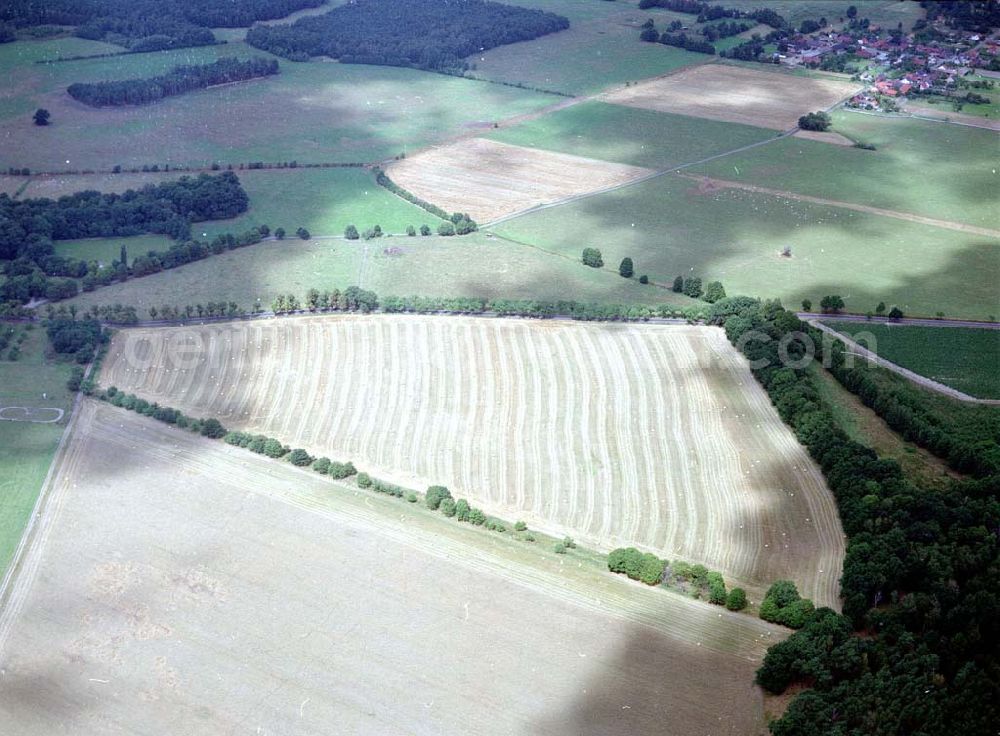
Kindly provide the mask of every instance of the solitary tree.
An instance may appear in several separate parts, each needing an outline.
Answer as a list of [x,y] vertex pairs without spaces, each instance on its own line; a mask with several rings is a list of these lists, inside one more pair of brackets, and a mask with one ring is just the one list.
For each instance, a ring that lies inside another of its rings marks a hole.
[[829,295],[823,297],[820,302],[821,310],[825,313],[838,313],[845,307],[845,303],[842,297],[838,295]]
[[409,225],[406,229],[406,234],[411,237],[416,235],[416,230],[413,225]]
[[803,311],[807,312],[811,311],[812,303],[810,299],[803,299],[801,304]]
[[451,221],[445,221],[440,223],[437,229],[438,235],[445,236],[455,236],[455,226]]
[[741,588],[733,588],[726,597],[726,607],[732,611],[739,611],[746,607],[747,603],[746,592]]
[[705,288],[705,292],[702,298],[707,302],[712,303],[716,302],[726,297],[725,289],[720,281],[712,281]]
[[33,118],[34,124],[38,126],[45,126],[49,124],[50,116],[49,111],[43,108],[40,108],[35,111]]
[[119,262],[127,267],[127,249],[125,244],[122,244],[120,248],[120,258]]
[[286,233],[283,227],[279,227],[273,232],[277,240],[283,240]]
[[801,129],[809,131],[826,131],[830,126],[832,121],[829,115],[825,112],[821,111],[817,111],[805,115],[799,118],[798,125]]
[[355,225],[349,224],[345,229],[344,234],[346,239],[353,240],[359,239],[359,233]]
[[684,281],[683,277],[679,275],[674,279],[672,287],[672,291],[676,293],[683,293]]
[[890,320],[899,320],[903,318],[904,314],[901,309],[894,305],[890,310],[888,316]]
[[420,232],[421,236],[427,236],[431,235],[431,228],[427,224],[423,224],[420,228]]
[[875,310],[876,314],[880,316],[884,314],[886,310],[886,306],[884,302],[879,302]]
[[583,249],[582,256],[582,262],[586,265],[595,268],[601,268],[604,264],[601,252],[599,249],[589,247]]
[[701,296],[703,292],[701,278],[697,277],[690,277],[684,280],[683,285],[683,293],[688,296],[693,298],[697,298]]
[[301,227],[296,230],[296,235],[302,239],[302,240],[306,240],[310,239],[310,234],[308,230],[303,227]]
[[625,278],[632,278],[634,271],[632,258],[626,257],[621,262],[619,268],[619,275]]

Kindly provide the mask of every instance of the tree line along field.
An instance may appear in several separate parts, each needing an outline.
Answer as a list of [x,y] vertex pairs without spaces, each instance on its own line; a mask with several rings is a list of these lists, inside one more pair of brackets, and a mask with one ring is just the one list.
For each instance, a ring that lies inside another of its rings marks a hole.
[[955,328],[870,323],[850,325],[832,322],[828,325],[851,338],[858,339],[864,334],[862,344],[867,345],[868,334],[875,338],[870,347],[878,356],[922,375],[976,397],[987,399],[1000,399],[1000,377],[997,373],[997,367],[1000,363],[1000,330]]
[[491,512],[606,548],[636,544],[667,556],[700,562],[760,594],[774,579],[791,578],[817,604],[835,606],[843,540],[833,503],[816,468],[780,420],[745,365],[718,329],[406,316],[279,320],[199,328],[126,330],[118,333],[104,365],[101,382],[198,416],[214,416],[231,428],[263,432],[316,454],[355,462],[360,468],[411,487],[441,483]]
[[[300,301],[309,288],[325,290],[357,285],[383,295],[531,299],[553,301],[565,299],[568,294],[584,302],[689,306],[698,303],[683,295],[617,275],[617,263],[602,269],[584,268],[577,257],[561,257],[536,248],[477,233],[459,237],[389,237],[368,241],[320,240],[303,241],[294,237],[279,241],[269,241],[140,278],[134,278],[81,294],[70,302],[83,310],[92,305],[128,304],[137,307],[141,319],[148,318],[148,308],[232,300],[247,310],[259,303],[266,309],[278,294],[294,294]],[[145,252],[130,239],[97,239],[71,242],[97,257],[116,259],[124,242],[130,254]],[[79,257],[84,250],[65,253]]]
[[[245,57],[262,54],[237,40],[220,46],[42,65],[18,61],[17,48],[3,50],[11,56],[11,97],[0,108],[0,131],[6,143],[0,157],[0,169],[28,167],[39,172],[138,166],[145,164],[206,165],[211,162],[278,161],[369,162],[388,158],[462,132],[473,126],[489,127],[496,120],[538,110],[559,99],[552,96],[505,86],[401,68],[321,63],[280,63],[280,73],[270,78],[193,92],[139,108],[92,109],[74,101],[64,91],[70,83],[160,75],[180,63],[207,63],[223,56]],[[41,106],[52,112],[51,125],[43,129],[31,124],[31,112]],[[49,51],[57,53],[61,39],[47,42]],[[3,45],[18,48],[40,42],[17,42]]]
[[996,227],[996,203],[1000,189],[995,172],[1000,164],[996,131],[897,117],[874,116],[848,111],[833,112],[833,130],[855,140],[876,146],[875,151],[835,146],[791,137],[692,168],[695,173],[847,202],[857,203],[983,227]]
[[59,512],[45,515],[0,617],[0,655],[6,678],[0,702],[0,730],[31,736],[65,733],[112,734],[168,722],[187,733],[208,735],[240,730],[324,732],[331,724],[350,732],[578,734],[595,728],[604,733],[743,736],[763,728],[761,693],[748,685],[767,645],[783,638],[780,630],[754,618],[639,585],[599,569],[583,553],[559,556],[538,544],[511,541],[465,524],[450,522],[426,509],[370,493],[87,399],[49,489],[49,503]]
[[[360,232],[377,224],[387,233],[403,233],[409,225],[419,226],[425,222],[435,229],[440,219],[380,187],[368,170],[360,168],[289,168],[235,171],[250,200],[250,210],[234,218],[196,223],[192,228],[192,236],[209,241],[219,234],[244,232],[259,225],[268,225],[271,231],[282,226],[291,238],[298,227],[304,227],[313,236],[342,236],[347,225],[354,223]],[[180,178],[185,172],[160,172],[160,173],[72,175],[32,177],[18,199],[57,198],[66,194],[90,189],[103,192],[118,192]],[[131,259],[151,249],[164,250],[174,241],[164,236],[135,236],[130,238],[99,238],[56,242],[57,253],[86,259],[96,258],[110,262],[111,258],[118,258],[120,244],[126,243]]]
[[[729,294],[748,294],[781,299],[791,307],[808,298],[816,305],[823,295],[840,294],[850,310],[865,313],[881,301],[899,305],[907,314],[931,316],[940,311],[949,316],[983,320],[995,311],[995,284],[1000,272],[996,239],[767,194],[733,189],[715,189],[674,174],[506,221],[495,228],[498,234],[577,259],[583,247],[601,248],[605,262],[616,263],[625,256],[633,258],[636,270],[661,283],[669,283],[677,274],[722,280]],[[791,257],[782,257],[784,246],[791,247]],[[815,144],[834,151],[840,147]]]

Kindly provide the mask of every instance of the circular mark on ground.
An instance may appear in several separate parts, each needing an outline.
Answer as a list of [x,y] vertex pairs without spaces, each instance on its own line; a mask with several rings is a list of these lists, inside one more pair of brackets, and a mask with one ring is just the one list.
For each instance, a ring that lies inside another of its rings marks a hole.
[[11,407],[0,407],[0,420],[7,421],[16,421],[36,423],[57,423],[64,417],[64,410],[60,408],[21,407],[13,406]]

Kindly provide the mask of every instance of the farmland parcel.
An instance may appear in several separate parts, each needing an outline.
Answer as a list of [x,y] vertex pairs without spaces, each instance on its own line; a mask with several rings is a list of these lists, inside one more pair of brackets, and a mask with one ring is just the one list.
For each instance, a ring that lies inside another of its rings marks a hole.
[[832,78],[823,79],[760,71],[727,65],[711,64],[691,68],[674,75],[641,83],[605,95],[606,101],[642,108],[783,130],[794,128],[798,118],[807,112],[827,108],[858,89],[860,85]]
[[25,736],[144,733],[150,724],[170,724],[171,731],[199,736],[233,733],[526,733],[717,734],[741,736],[761,728],[760,694],[748,684],[765,646],[781,637],[762,622],[677,595],[650,590],[606,573],[590,574],[550,552],[524,543],[519,553],[496,537],[412,508],[401,522],[397,502],[351,490],[314,475],[88,400],[50,491],[50,510],[0,618],[0,732]]
[[129,330],[118,334],[105,364],[102,382],[197,416],[214,416],[231,428],[258,430],[316,454],[354,461],[361,469],[413,488],[440,482],[492,513],[558,534],[568,533],[602,549],[634,543],[667,556],[702,563],[755,592],[779,578],[789,578],[819,604],[836,606],[843,540],[834,504],[817,469],[779,418],[745,364],[718,329],[459,318],[371,316],[280,320],[199,328]]

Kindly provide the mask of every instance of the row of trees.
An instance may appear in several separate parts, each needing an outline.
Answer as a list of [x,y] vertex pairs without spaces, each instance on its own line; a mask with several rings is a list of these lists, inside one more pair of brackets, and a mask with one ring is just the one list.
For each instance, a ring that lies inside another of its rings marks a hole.
[[468,67],[465,57],[499,46],[532,39],[568,28],[570,23],[565,17],[542,11],[481,0],[464,0],[460,3],[437,3],[424,0],[356,0],[321,15],[302,18],[290,25],[259,25],[250,29],[245,40],[251,45],[294,61],[305,61],[314,56],[329,56],[342,62],[411,67],[453,73],[464,72]]
[[[478,230],[477,223],[466,213],[455,212],[449,215],[445,210],[420,198],[392,181],[379,167],[375,169],[376,182],[381,186],[389,191],[446,221],[438,226],[438,235],[463,235]],[[424,224],[421,228],[421,235],[430,235],[429,228]],[[415,235],[412,226],[407,231],[408,235]]]
[[210,63],[199,65],[177,65],[165,74],[147,78],[72,84],[67,88],[68,94],[78,101],[93,107],[136,105],[148,104],[167,97],[198,89],[277,74],[279,69],[277,60],[257,57],[241,60],[234,57],[225,57]]
[[849,350],[839,341],[834,344],[829,361],[831,373],[845,388],[858,396],[864,404],[874,410],[894,430],[907,440],[925,448],[945,461],[958,472],[982,478],[1000,475],[1000,414],[990,406],[956,406],[945,412],[940,411],[942,399],[929,395],[909,382],[868,361],[851,361],[846,354]]
[[695,597],[704,598],[715,605],[725,605],[732,611],[742,610],[747,605],[746,592],[739,588],[735,588],[728,592],[721,573],[710,571],[703,565],[686,563],[679,561],[671,563],[651,553],[644,553],[632,547],[614,549],[608,556],[607,562],[610,572],[622,574],[651,586],[660,585],[680,590]]
[[701,278],[693,276],[687,277],[679,275],[673,281],[671,289],[676,293],[682,293],[692,298],[699,298],[708,303],[714,303],[726,297],[725,289],[721,281],[713,281],[704,286]]
[[[824,607],[810,613],[786,587],[773,592],[773,616],[801,618],[803,629],[769,650],[756,678],[764,688],[778,694],[794,682],[811,687],[796,697],[771,731],[780,736],[830,736],[848,733],[988,733],[997,722],[996,677],[1000,663],[1000,597],[995,588],[1000,575],[1000,479],[995,468],[981,480],[954,481],[942,489],[919,488],[905,478],[897,462],[881,459],[869,448],[851,440],[839,426],[808,370],[791,369],[778,353],[784,349],[792,362],[804,356],[807,346],[793,335],[806,332],[822,353],[821,335],[776,303],[736,297],[713,304],[712,322],[723,325],[729,339],[760,367],[753,371],[779,412],[821,468],[836,499],[848,543],[841,582],[843,615]],[[835,374],[845,370],[843,345],[834,343],[831,357]],[[772,339],[740,340],[751,330]],[[853,629],[865,629],[865,637],[854,635]]]

